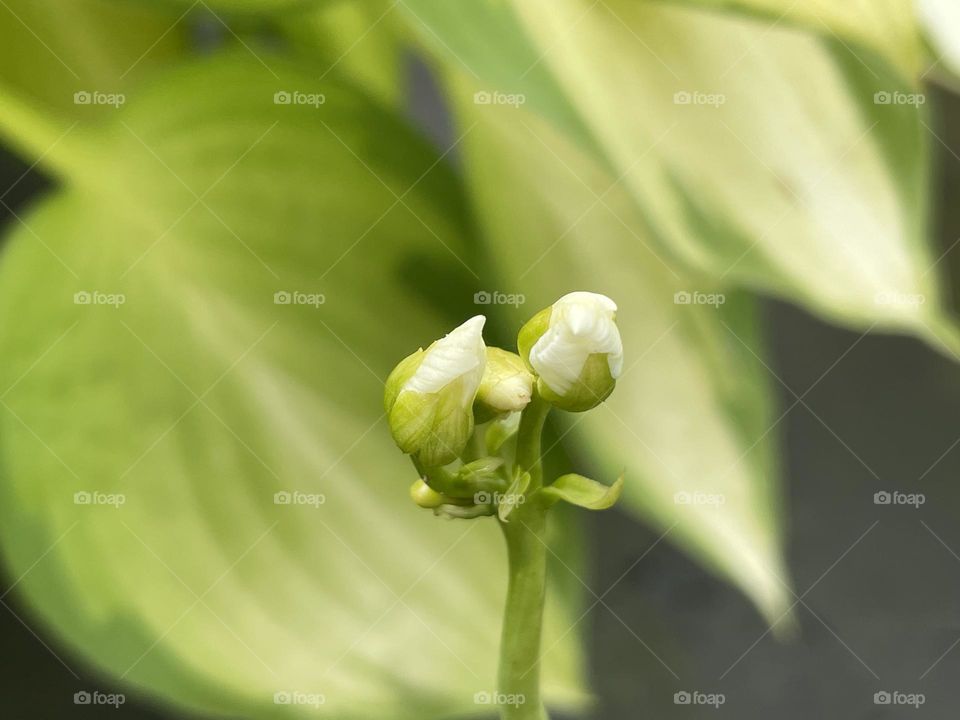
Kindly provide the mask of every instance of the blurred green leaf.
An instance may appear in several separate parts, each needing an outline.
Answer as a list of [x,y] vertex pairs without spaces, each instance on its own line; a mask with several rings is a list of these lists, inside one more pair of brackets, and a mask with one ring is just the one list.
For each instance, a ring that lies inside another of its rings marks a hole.
[[320,62],[319,75],[321,81],[331,73],[348,78],[376,98],[401,109],[406,97],[406,85],[402,65],[402,44],[397,16],[399,12],[392,0],[369,0],[359,3],[349,0],[326,1],[317,6],[309,6],[300,14],[287,13],[279,19],[287,38],[291,40],[293,47]]
[[933,62],[941,62],[956,74],[960,74],[960,5],[954,0],[917,0],[918,6],[918,11],[925,29],[932,41],[935,57]]
[[626,189],[565,137],[533,114],[506,106],[477,106],[472,103],[472,87],[459,98],[461,124],[469,131],[464,143],[469,184],[503,283],[498,292],[526,294],[526,305],[504,311],[510,322],[574,289],[606,293],[618,303],[617,321],[625,347],[625,369],[610,399],[589,414],[557,414],[596,476],[617,476],[626,468],[622,507],[634,511],[717,573],[739,585],[771,621],[779,619],[789,604],[782,553],[777,470],[774,464],[774,422],[753,303],[741,295],[726,293],[723,305],[683,304],[696,291],[704,300],[721,291],[707,280],[677,273],[664,263],[642,231],[636,207]]
[[883,56],[903,73],[904,77],[911,78],[918,73],[921,54],[921,43],[913,0],[888,0],[884,2],[873,0],[733,0],[673,0],[679,3],[716,10],[743,12],[757,16],[764,28],[784,24],[797,24],[813,31],[854,45]]
[[[271,73],[245,53],[187,66],[136,97],[96,136],[86,136],[88,162],[69,186],[23,217],[0,258],[0,532],[6,565],[33,612],[74,651],[124,680],[181,706],[249,717],[428,718],[475,711],[474,693],[493,690],[505,573],[501,539],[493,522],[445,523],[423,514],[406,497],[412,469],[393,445],[382,418],[382,382],[397,359],[450,329],[420,291],[428,270],[472,263],[458,184],[433,151],[383,108],[330,77],[323,84],[324,102],[276,103],[275,92],[317,92],[317,81],[271,58]],[[580,657],[569,608],[555,598],[548,610],[545,676],[547,696],[565,705],[582,700]],[[323,705],[275,705],[274,694],[293,691],[323,695]],[[123,495],[122,506],[94,503]]]
[[135,81],[185,51],[189,34],[182,9],[159,3],[123,0],[5,0],[0,5],[0,83],[50,110],[72,118],[85,120],[111,113],[116,106],[84,101],[83,94],[115,95],[132,87]]
[[[751,19],[670,4],[612,0],[597,5],[584,0],[528,0],[511,4],[512,12],[491,1],[471,4],[470,12],[487,7],[485,17],[500,24],[482,30],[486,38],[505,36],[530,46],[506,56],[517,59],[509,71],[494,42],[459,43],[465,29],[438,15],[426,34],[438,36],[448,58],[446,64],[489,93],[475,101],[510,103],[509,93],[524,93],[516,102],[536,112],[588,149],[600,147],[598,162],[627,187],[639,209],[638,221],[666,259],[729,285],[735,283],[786,298],[840,323],[934,335],[943,322],[935,260],[928,245],[926,227],[928,156],[923,95],[890,70],[854,48],[791,28],[764,25]],[[571,132],[567,109],[557,118],[557,84],[589,129],[590,142]],[[544,91],[536,80],[545,66],[551,68],[551,85]],[[513,76],[513,83],[497,88],[498,79]]]

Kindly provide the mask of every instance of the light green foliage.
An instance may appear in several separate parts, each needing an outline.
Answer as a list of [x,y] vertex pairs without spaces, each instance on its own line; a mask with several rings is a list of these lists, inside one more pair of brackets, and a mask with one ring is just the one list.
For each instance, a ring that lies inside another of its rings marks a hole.
[[[176,702],[223,712],[274,716],[273,693],[292,690],[325,695],[322,717],[437,717],[473,708],[473,693],[492,687],[505,568],[495,528],[425,521],[410,501],[380,409],[384,377],[416,338],[439,337],[446,326],[417,286],[410,262],[456,266],[467,236],[456,182],[428,147],[394,118],[348,86],[325,82],[326,102],[318,107],[273,104],[277,89],[310,91],[313,81],[272,58],[276,79],[244,54],[189,66],[133,99],[99,135],[87,172],[27,215],[9,240],[0,268],[0,336],[2,545],[11,574],[17,577],[47,553],[18,586],[45,623],[111,673]],[[551,654],[545,670],[548,696],[561,703],[579,697],[578,651],[571,634]],[[76,492],[124,494],[122,507],[74,504]],[[554,606],[547,628],[553,643],[574,619]]]

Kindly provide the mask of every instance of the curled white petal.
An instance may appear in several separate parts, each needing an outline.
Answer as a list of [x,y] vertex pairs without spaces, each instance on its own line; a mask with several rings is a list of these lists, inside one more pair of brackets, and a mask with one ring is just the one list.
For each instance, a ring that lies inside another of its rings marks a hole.
[[593,354],[606,354],[611,375],[615,380],[622,372],[623,358],[622,341],[615,322],[616,304],[609,298],[603,295],[589,292],[574,292],[560,298],[552,307],[548,329],[531,348],[529,357],[530,363],[546,384],[555,392],[561,395],[567,393],[580,376],[588,357]]
[[471,403],[482,378],[485,362],[485,347],[482,336],[482,332],[486,317],[478,315],[468,320],[432,345],[426,352],[424,358],[415,372],[404,385],[400,392],[411,391],[425,393],[435,393],[440,391],[452,382],[460,378],[464,378],[464,405]]

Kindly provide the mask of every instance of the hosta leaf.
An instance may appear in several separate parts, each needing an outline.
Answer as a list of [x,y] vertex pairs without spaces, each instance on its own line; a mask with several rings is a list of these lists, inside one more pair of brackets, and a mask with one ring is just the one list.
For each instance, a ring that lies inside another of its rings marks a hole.
[[676,0],[681,3],[717,10],[744,12],[756,15],[764,26],[794,23],[858,47],[853,52],[871,51],[884,56],[908,77],[914,76],[918,70],[921,44],[913,0],[888,0],[884,2],[873,0],[847,0],[841,3],[830,0]]
[[165,4],[115,0],[5,0],[0,6],[0,84],[65,115],[84,120],[114,112],[117,102],[107,103],[108,97],[124,93],[136,79],[156,68],[159,63],[183,52],[189,38],[189,26],[181,17],[183,10]]
[[789,598],[781,554],[777,483],[772,451],[771,417],[765,373],[760,365],[755,310],[746,298],[727,294],[723,305],[683,304],[681,293],[700,292],[697,302],[716,291],[704,282],[673,272],[651,248],[626,188],[547,124],[518,108],[476,108],[466,92],[460,107],[461,122],[473,128],[465,142],[470,185],[503,281],[502,293],[524,292],[527,302],[522,311],[546,306],[570,290],[588,290],[607,294],[618,303],[617,319],[625,349],[625,368],[611,397],[596,410],[581,414],[558,414],[599,477],[617,476],[626,469],[621,506],[638,513],[705,564],[741,587],[771,620],[780,618]]
[[941,62],[955,73],[960,74],[960,5],[952,0],[917,0],[918,11],[925,29],[931,38],[936,59]]
[[[274,57],[276,78],[246,53],[188,66],[128,103],[88,150],[90,163],[72,185],[25,216],[0,257],[0,548],[30,607],[77,654],[144,690],[185,706],[245,717],[428,718],[475,710],[474,693],[492,690],[505,574],[502,541],[493,522],[442,522],[415,507],[406,494],[414,471],[392,443],[382,417],[382,380],[399,359],[450,329],[427,295],[433,272],[449,273],[471,259],[457,185],[437,156],[399,121],[349,86],[292,72]],[[563,638],[545,668],[548,695],[557,703],[580,698],[580,669],[570,613],[555,603],[549,610],[547,643]],[[323,104],[274,104],[279,89],[324,94]],[[277,693],[298,692],[323,705],[275,705]],[[103,504],[122,493],[123,505]]]
[[300,13],[285,13],[280,20],[292,45],[308,56],[320,59],[319,73],[322,79],[332,73],[353,80],[370,94],[399,107],[407,96],[402,69],[402,47],[397,17],[399,13],[393,0],[369,0],[360,4],[347,0],[305,6]]
[[[502,25],[478,32],[526,39],[532,45],[511,68],[515,82],[503,91],[525,93],[525,105],[589,149],[600,146],[599,161],[629,189],[651,242],[665,256],[726,283],[736,282],[795,301],[833,320],[861,327],[876,327],[931,335],[943,321],[935,260],[926,244],[927,137],[921,95],[891,71],[835,41],[784,26],[768,26],[753,19],[670,4],[614,0],[597,4],[582,0],[526,0],[510,4],[513,12],[492,13],[490,1],[469,4],[470,17],[481,6]],[[510,75],[490,41],[488,53],[465,54],[458,29],[438,20],[429,30],[444,40],[447,55],[464,59],[483,84]],[[567,118],[554,115],[556,89],[547,93],[554,101],[546,103],[533,74],[544,66],[594,138],[588,143],[569,131]],[[447,66],[470,77],[458,59],[448,59]]]

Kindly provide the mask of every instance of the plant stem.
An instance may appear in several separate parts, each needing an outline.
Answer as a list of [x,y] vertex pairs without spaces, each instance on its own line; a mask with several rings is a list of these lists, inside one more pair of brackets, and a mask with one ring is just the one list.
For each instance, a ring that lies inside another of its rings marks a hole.
[[[535,499],[517,506],[506,523],[501,523],[507,546],[509,570],[507,596],[501,639],[499,677],[499,707],[502,720],[547,720],[547,715],[543,706],[540,689],[540,655],[544,604],[546,588],[546,507]],[[523,413],[518,434],[517,465],[532,475],[528,495],[542,486],[541,447],[541,434],[550,405],[535,395]]]

